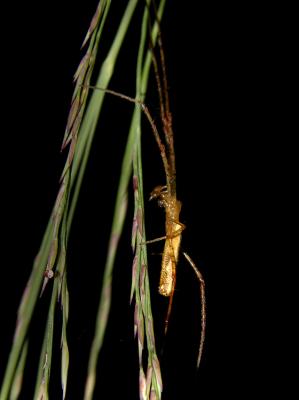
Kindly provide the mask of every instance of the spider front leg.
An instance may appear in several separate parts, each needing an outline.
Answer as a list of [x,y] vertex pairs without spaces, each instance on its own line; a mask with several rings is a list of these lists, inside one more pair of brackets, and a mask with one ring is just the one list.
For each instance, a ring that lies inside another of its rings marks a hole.
[[168,239],[171,239],[176,237],[180,235],[186,229],[186,225],[178,221],[171,220],[171,223],[175,225],[175,224],[180,226],[180,227],[170,234],[157,238],[150,240],[145,241],[147,242],[143,242],[140,244],[149,244],[157,242]]

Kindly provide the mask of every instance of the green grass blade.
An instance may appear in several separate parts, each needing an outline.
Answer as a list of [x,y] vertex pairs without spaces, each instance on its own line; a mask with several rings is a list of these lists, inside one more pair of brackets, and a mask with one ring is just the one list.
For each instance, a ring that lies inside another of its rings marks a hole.
[[32,272],[30,276],[22,297],[18,312],[16,327],[12,346],[1,389],[0,400],[6,400],[8,397],[12,382],[14,378],[16,366],[20,357],[20,355],[23,350],[24,342],[36,302],[40,292],[40,285],[43,277],[44,269],[44,265],[46,265],[47,257],[50,249],[51,241],[51,234],[53,229],[49,221],[38,255],[37,255],[35,259]]
[[[41,281],[43,280],[46,264],[48,269],[52,269],[55,265],[58,254],[58,234],[63,216],[67,214],[67,209],[66,205],[68,202],[69,191],[72,187],[73,181],[70,181],[70,169],[72,165],[73,157],[79,149],[76,149],[77,139],[76,135],[73,131],[72,141],[67,161],[62,176],[62,184],[42,242],[42,245],[34,263],[33,269],[24,292],[19,309],[16,329],[14,339],[1,389],[0,399],[5,400],[7,399],[16,370],[16,366],[23,348],[24,341],[37,299],[40,292]],[[101,0],[100,4],[104,4],[105,11],[100,25],[97,31],[94,31],[91,39],[89,48],[95,44],[98,44],[101,32],[109,9],[110,1]],[[94,61],[90,67],[88,77],[90,77]],[[93,54],[96,55],[97,45],[93,50]],[[83,113],[85,101],[80,110]],[[80,123],[75,127],[79,130]],[[75,172],[79,169],[77,163]],[[101,17],[101,13],[95,14]],[[48,279],[44,279],[45,285]],[[74,200],[72,204],[74,209]]]
[[[81,125],[80,131],[78,137],[78,150],[74,156],[73,165],[73,174],[74,180],[76,179],[72,202],[70,206],[69,219],[69,226],[70,226],[74,213],[82,182],[89,156],[97,124],[100,114],[103,102],[106,93],[102,91],[93,91]],[[107,88],[113,74],[118,55],[137,4],[139,0],[130,0],[128,4],[111,47],[103,63],[98,77],[95,85],[104,89]]]
[[[122,164],[118,190],[115,207],[113,221],[104,273],[100,302],[97,317],[95,334],[91,348],[84,400],[88,400],[92,399],[94,389],[96,380],[96,366],[99,352],[102,346],[110,308],[112,289],[112,274],[117,248],[123,225],[127,206],[127,192],[130,176],[131,176],[133,155],[136,150],[136,143],[140,142],[140,116],[141,110],[139,106],[135,106],[125,151]],[[148,51],[144,66],[139,78],[140,82],[140,88],[138,88],[137,95],[146,92],[151,59],[151,55]],[[146,35],[144,34],[147,27],[146,17],[144,17],[139,54],[139,72],[141,68],[140,65],[145,45]],[[158,360],[154,349],[153,332],[146,324],[147,338],[152,358]],[[160,374],[158,379],[154,379],[154,384],[150,385],[156,393],[159,399],[162,389]],[[150,309],[149,290],[149,285],[146,277],[147,299],[147,307],[145,313],[150,322],[153,327]],[[143,341],[142,337],[143,327],[143,323],[139,323],[139,348],[143,348]],[[159,12],[160,18],[166,2],[163,0],[160,5]],[[156,40],[158,27],[156,23],[152,35],[154,40]],[[156,361],[155,366],[156,378],[158,375],[159,363]],[[97,86],[103,88],[102,83],[98,81]],[[143,318],[139,312],[139,319]],[[151,364],[154,364],[151,359]]]
[[[81,186],[103,102],[105,93],[100,91],[94,91],[87,105],[88,90],[102,32],[108,13],[111,0],[101,0],[98,6],[83,43],[88,49],[75,74],[76,84],[62,147],[69,146],[67,160],[61,176],[61,184],[55,204],[19,308],[16,328],[13,343],[0,393],[0,400],[7,400],[10,392],[11,399],[17,398],[22,386],[22,380],[27,350],[26,336],[43,280],[45,287],[49,280],[44,271],[56,271],[54,281],[48,289],[52,291],[36,383],[35,399],[48,399],[48,386],[50,377],[55,309],[59,297],[62,305],[62,328],[61,335],[62,359],[61,376],[63,399],[66,395],[69,358],[69,353],[66,332],[69,309],[69,302],[66,275],[66,259],[68,238]],[[112,288],[112,274],[115,257],[127,209],[127,192],[133,164],[134,172],[135,218],[137,222],[135,235],[132,241],[136,250],[131,296],[135,295],[136,303],[135,329],[138,336],[140,367],[140,388],[141,398],[148,398],[155,395],[157,399],[161,399],[162,383],[159,362],[156,355],[147,268],[146,247],[141,244],[145,242],[144,214],[141,151],[141,106],[135,106],[123,160],[103,279],[103,284],[97,317],[95,334],[91,349],[84,399],[90,400],[93,394],[96,378],[96,366],[99,352],[102,346],[110,309]],[[129,0],[114,40],[97,78],[96,87],[107,88],[113,73],[119,52],[137,4],[139,0]],[[151,61],[151,55],[148,50],[143,64],[147,30],[146,11],[144,15],[138,59],[136,81],[136,98],[142,99],[141,94],[146,92]],[[142,353],[146,342],[148,353],[148,360],[146,376],[143,370]],[[156,41],[158,26],[156,22],[152,32],[152,41]],[[160,20],[166,0],[161,0],[158,13]]]
[[34,399],[39,400],[49,400],[48,392],[48,388],[50,376],[52,355],[53,341],[54,320],[55,314],[55,310],[57,303],[58,286],[59,282],[55,278],[54,282],[50,305],[48,315],[46,327],[45,332],[44,341],[40,358],[39,366],[38,371],[38,377],[36,381],[36,385]]
[[[135,255],[133,265],[132,282],[132,286],[135,290],[135,297],[136,301],[134,322],[138,340],[139,362],[139,393],[140,399],[147,399],[152,398],[161,399],[162,390],[163,388],[160,366],[155,347],[153,319],[151,308],[150,291],[147,267],[148,263],[146,246],[144,244],[146,241],[144,213],[143,179],[142,166],[141,143],[141,111],[139,108],[138,119],[138,123],[136,139],[136,150],[134,154],[133,163],[134,196],[135,202],[134,221],[136,224],[136,238]],[[142,62],[144,50],[144,43],[143,39],[147,29],[147,14],[145,11],[142,27],[141,39],[138,57],[136,78],[137,97],[140,98],[141,94],[146,92],[147,88],[149,71],[151,60],[151,53],[148,51],[143,67]],[[144,347],[144,335],[146,338],[146,345],[148,353],[148,360],[145,376],[142,360],[142,355]],[[166,1],[162,0],[158,10],[158,17],[161,21]],[[153,27],[151,35],[154,44],[157,37],[158,27],[157,22]]]
[[12,384],[12,389],[10,395],[10,400],[17,400],[19,396],[21,390],[23,378],[24,369],[28,350],[28,341],[26,341],[23,346],[22,351],[20,358]]
[[65,273],[63,277],[62,288],[62,299],[61,299],[63,311],[62,335],[61,339],[62,353],[61,378],[63,393],[63,399],[65,399],[67,386],[68,371],[69,363],[69,350],[67,340],[66,330],[68,318],[69,310],[69,295],[68,291],[66,277]]

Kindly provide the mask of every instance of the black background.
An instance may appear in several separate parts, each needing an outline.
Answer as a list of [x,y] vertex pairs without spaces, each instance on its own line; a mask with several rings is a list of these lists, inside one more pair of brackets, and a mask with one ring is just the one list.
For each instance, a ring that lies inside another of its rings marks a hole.
[[[212,3],[192,9],[176,0],[167,4],[162,27],[175,136],[178,196],[183,202],[181,220],[187,227],[183,239],[183,249],[192,256],[205,277],[207,290],[207,338],[201,366],[196,372],[196,354],[200,333],[200,309],[198,284],[191,269],[182,258],[178,266],[177,286],[168,335],[163,339],[163,322],[167,305],[157,292],[160,256],[150,255],[149,269],[157,345],[159,351],[165,346],[161,364],[164,381],[164,399],[200,398],[211,399],[218,395],[241,399],[244,393],[267,390],[266,379],[262,371],[268,357],[269,339],[263,336],[261,325],[269,316],[268,302],[258,303],[261,269],[267,264],[266,231],[271,223],[271,203],[265,194],[272,183],[275,167],[267,157],[272,152],[273,138],[267,122],[274,117],[268,99],[274,94],[270,58],[276,40],[270,26],[264,27],[265,17],[263,10]],[[2,307],[1,374],[10,348],[18,305],[59,187],[58,181],[66,158],[60,149],[72,93],[72,77],[84,53],[80,48],[97,4],[94,0],[81,5],[68,1],[54,2],[44,8],[25,4],[5,11],[9,26],[3,34],[3,97],[2,172],[3,252]],[[70,350],[69,399],[82,399],[89,350],[92,337],[116,190],[132,105],[116,98],[107,98],[103,112],[103,124],[96,137],[70,239],[68,269],[70,300],[69,340]],[[137,344],[133,337],[133,306],[129,305],[131,262],[130,238],[133,198],[130,192],[128,216],[115,266],[112,308],[104,347],[99,359],[99,375],[95,398],[138,399],[138,367]],[[136,24],[129,31],[117,64],[118,72],[109,85],[112,89],[133,96],[136,49],[138,44],[140,7],[135,17]],[[49,295],[49,288],[37,309],[30,332],[30,363],[25,376],[25,393],[22,398],[30,398]],[[149,193],[155,185],[163,183],[164,176],[158,152],[150,131],[145,125],[143,144],[145,194]],[[164,234],[163,213],[155,204],[146,204],[147,235],[150,239]],[[59,345],[60,316],[57,312],[56,345],[50,398],[60,398]],[[112,6],[106,28],[113,36],[126,1],[115,1]],[[154,117],[159,118],[159,109],[152,78],[147,103]],[[109,47],[109,33],[99,52],[103,60]],[[161,243],[152,245],[152,253],[161,253]]]

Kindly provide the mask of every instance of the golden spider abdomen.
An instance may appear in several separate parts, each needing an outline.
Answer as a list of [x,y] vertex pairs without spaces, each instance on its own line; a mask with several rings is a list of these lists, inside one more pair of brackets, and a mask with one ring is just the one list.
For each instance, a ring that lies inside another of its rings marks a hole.
[[159,292],[162,295],[168,297],[171,295],[175,277],[176,270],[176,266],[178,259],[178,255],[180,246],[181,238],[180,234],[170,239],[166,239],[162,258],[161,271],[160,277]]

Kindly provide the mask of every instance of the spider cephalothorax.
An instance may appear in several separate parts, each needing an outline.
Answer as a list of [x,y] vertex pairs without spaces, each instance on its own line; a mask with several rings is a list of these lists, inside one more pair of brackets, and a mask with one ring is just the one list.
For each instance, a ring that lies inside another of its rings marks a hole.
[[158,205],[160,207],[167,207],[168,199],[168,195],[167,186],[166,186],[158,185],[160,186],[156,186],[150,194],[150,196],[149,200],[156,199],[157,199]]

